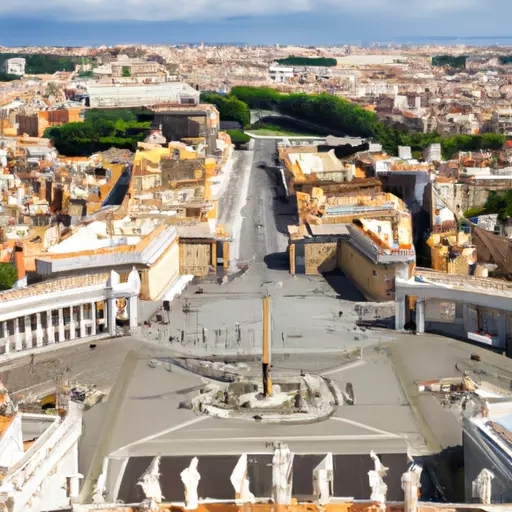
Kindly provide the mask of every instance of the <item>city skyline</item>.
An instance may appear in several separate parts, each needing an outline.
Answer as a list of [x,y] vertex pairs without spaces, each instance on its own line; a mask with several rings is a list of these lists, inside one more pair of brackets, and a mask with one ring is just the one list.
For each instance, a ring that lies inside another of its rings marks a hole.
[[[504,20],[512,13],[512,4],[503,0],[452,2],[448,5],[442,2],[417,2],[364,0],[360,2],[336,0],[323,0],[315,3],[307,0],[295,0],[284,5],[267,1],[235,3],[221,0],[211,9],[206,1],[192,1],[178,11],[160,0],[147,0],[142,9],[140,4],[131,0],[83,2],[78,4],[52,0],[44,5],[44,11],[36,0],[8,1],[0,4],[0,44],[12,46],[21,45],[90,45],[140,43],[155,44],[197,43],[202,41],[218,43],[327,45],[393,41],[408,42],[419,36],[426,38],[484,36],[489,37],[489,44],[499,43],[501,38],[509,36],[509,30]],[[500,16],[489,16],[490,12],[499,12]]]

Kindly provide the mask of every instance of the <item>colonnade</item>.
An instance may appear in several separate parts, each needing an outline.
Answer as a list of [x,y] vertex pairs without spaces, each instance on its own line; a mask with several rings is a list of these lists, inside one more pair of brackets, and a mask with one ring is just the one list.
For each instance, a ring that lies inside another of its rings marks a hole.
[[100,312],[106,308],[106,303],[90,302],[83,304],[55,309],[50,308],[43,311],[28,315],[23,315],[1,322],[0,328],[1,338],[4,342],[4,353],[17,352],[30,349],[96,335],[100,331],[106,331],[105,320]]
[[[64,307],[55,308],[47,307],[36,313],[24,314],[21,310],[19,315],[0,322],[0,353],[6,354],[23,351],[79,339],[88,338],[103,333],[114,336],[117,330],[118,310],[115,297],[100,301],[89,301]],[[134,330],[137,326],[137,296],[133,296],[126,299],[130,330]]]

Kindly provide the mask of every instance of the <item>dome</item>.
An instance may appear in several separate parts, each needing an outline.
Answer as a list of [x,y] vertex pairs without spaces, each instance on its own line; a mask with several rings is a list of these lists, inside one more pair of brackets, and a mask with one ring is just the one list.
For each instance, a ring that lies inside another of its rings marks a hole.
[[436,223],[437,225],[441,225],[446,222],[448,222],[455,221],[455,217],[453,213],[449,208],[445,207],[441,209],[440,209],[439,213],[436,218]]

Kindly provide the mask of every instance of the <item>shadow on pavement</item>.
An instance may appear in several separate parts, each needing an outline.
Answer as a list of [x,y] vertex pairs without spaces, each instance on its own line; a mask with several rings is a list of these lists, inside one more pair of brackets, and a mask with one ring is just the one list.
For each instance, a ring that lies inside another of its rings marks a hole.
[[329,285],[337,294],[339,299],[355,302],[365,302],[366,298],[353,282],[345,276],[345,274],[339,270],[335,270],[331,272],[323,273],[323,276]]
[[271,166],[266,166],[265,171],[269,177],[274,190],[273,209],[274,217],[277,230],[283,234],[288,235],[288,225],[299,223],[296,196],[287,196],[282,180],[279,167]]
[[288,236],[288,225],[297,225],[299,221],[298,220],[296,203],[296,199],[295,197],[287,199],[278,196],[274,198],[273,205],[273,210],[276,228],[280,233]]
[[289,272],[289,258],[287,252],[279,252],[275,253],[269,254],[264,257],[264,261],[268,268],[272,270],[280,270],[284,271]]

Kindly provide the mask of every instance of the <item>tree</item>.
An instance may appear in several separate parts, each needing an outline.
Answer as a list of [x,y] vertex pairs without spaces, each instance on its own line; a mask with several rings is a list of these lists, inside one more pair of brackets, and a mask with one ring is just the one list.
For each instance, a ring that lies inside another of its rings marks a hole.
[[10,263],[0,263],[0,290],[8,290],[13,287],[17,280],[17,271],[15,267]]
[[60,85],[56,82],[49,82],[46,88],[45,92],[45,96],[48,97],[52,96],[55,97],[59,95],[61,91],[61,89]]
[[137,143],[143,141],[151,124],[150,122],[125,121],[121,118],[116,121],[95,116],[91,120],[75,123],[70,123],[60,126],[48,128],[45,132],[44,136],[52,140],[58,152],[67,156],[88,156],[96,152],[106,150],[112,147],[123,149],[135,149]]
[[442,55],[432,56],[432,66],[447,66],[455,68],[465,68],[468,56],[461,55],[463,56]]
[[333,134],[342,134],[373,139],[382,144],[384,150],[391,155],[397,154],[399,146],[410,146],[414,155],[419,155],[431,143],[441,143],[443,152],[445,158],[450,158],[459,151],[477,151],[481,149],[501,149],[505,143],[505,136],[498,134],[468,135],[460,135],[444,138],[435,133],[419,133],[409,134],[398,130],[380,121],[376,114],[346,100],[342,98],[328,94],[284,94],[270,88],[245,86],[241,87],[233,87],[229,96],[234,97],[247,104],[248,108],[259,109],[268,109],[331,130]]
[[21,79],[20,78],[20,76],[16,75],[8,74],[4,73],[0,73],[0,82],[8,82]]
[[250,137],[246,134],[240,130],[227,130],[227,132],[230,137],[233,144],[238,147],[250,141]]
[[337,60],[333,58],[316,57],[298,57],[293,55],[286,58],[277,60],[277,63],[282,65],[297,66],[309,66],[328,67],[332,67],[337,65]]
[[125,77],[131,77],[131,72],[129,67],[123,67],[122,70],[122,76]]
[[486,213],[486,210],[484,206],[480,206],[482,207],[473,207],[469,209],[464,212],[464,216],[466,219],[470,219],[474,217],[477,217]]
[[250,111],[247,104],[233,96],[226,97],[216,93],[201,93],[201,102],[213,104],[217,107],[221,119],[227,121],[235,121],[240,123],[244,127],[249,126],[250,122]]
[[91,69],[90,71],[83,71],[78,73],[78,77],[81,78],[92,78],[94,77],[94,73]]

